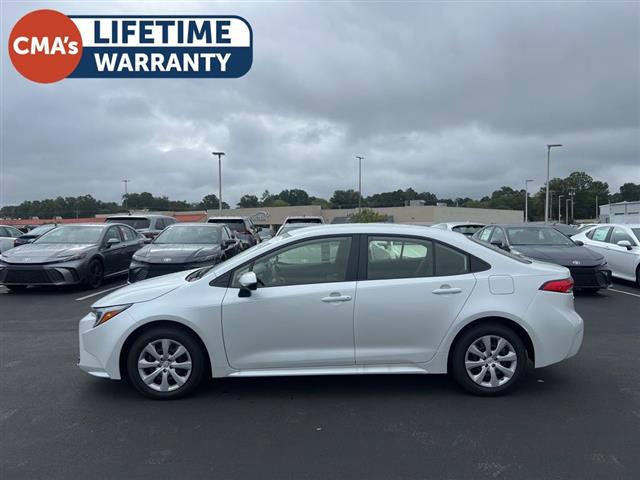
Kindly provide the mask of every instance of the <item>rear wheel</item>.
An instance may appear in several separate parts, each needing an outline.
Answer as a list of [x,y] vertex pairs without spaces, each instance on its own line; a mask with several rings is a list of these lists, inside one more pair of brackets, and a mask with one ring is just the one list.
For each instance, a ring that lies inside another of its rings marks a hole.
[[89,287],[93,289],[99,288],[102,284],[104,280],[104,268],[102,264],[99,260],[92,260],[89,264],[87,270],[87,277],[85,280],[85,284]]
[[180,329],[168,327],[159,327],[143,333],[132,345],[127,356],[127,370],[128,378],[133,386],[142,394],[153,399],[174,399],[183,397],[193,392],[201,382],[205,369],[205,356],[199,343],[189,334]]
[[636,285],[639,289],[640,287],[640,265],[639,265],[636,270]]
[[527,365],[527,358],[526,347],[518,335],[508,327],[493,323],[486,323],[471,328],[460,337],[454,346],[451,359],[451,368],[453,376],[462,387],[473,394],[484,396],[496,396],[504,394],[516,388],[526,373]]

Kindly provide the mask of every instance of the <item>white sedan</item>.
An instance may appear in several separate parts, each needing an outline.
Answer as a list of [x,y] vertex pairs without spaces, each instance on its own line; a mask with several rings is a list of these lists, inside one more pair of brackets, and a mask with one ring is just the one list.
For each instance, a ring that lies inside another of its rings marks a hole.
[[141,394],[160,399],[178,398],[192,392],[204,377],[237,377],[385,373],[451,373],[463,388],[478,395],[498,395],[513,389],[524,376],[529,362],[540,368],[576,355],[583,339],[583,321],[574,309],[571,276],[565,267],[524,259],[452,232],[418,226],[383,224],[343,224],[300,229],[262,243],[216,266],[154,278],[129,285],[99,300],[79,323],[80,368],[97,377],[128,380]]
[[604,256],[612,272],[612,276],[618,278],[634,282],[640,288],[640,224],[600,224],[584,230],[570,238],[574,241],[580,241],[588,248]]

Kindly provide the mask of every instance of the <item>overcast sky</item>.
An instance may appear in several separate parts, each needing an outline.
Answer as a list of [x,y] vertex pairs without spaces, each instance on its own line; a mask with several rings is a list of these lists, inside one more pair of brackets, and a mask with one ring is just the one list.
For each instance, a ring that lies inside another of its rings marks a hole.
[[[217,191],[217,163],[209,152],[223,149],[223,199],[234,205],[243,193],[278,192],[286,188],[304,188],[309,194],[329,198],[335,189],[357,188],[357,155],[363,155],[363,195],[409,187],[447,197],[481,197],[504,185],[522,187],[525,178],[535,179],[532,190],[544,182],[547,143],[562,143],[566,146],[552,153],[552,176],[564,176],[577,169],[609,183],[612,193],[625,181],[640,183],[640,2],[421,3],[310,3],[120,2],[3,2],[2,21],[2,128],[0,205],[51,197],[90,194],[105,201],[120,201],[123,177],[131,180],[129,190],[191,201]],[[13,25],[23,14],[38,8],[51,8],[69,14],[234,14],[244,16],[255,32],[253,68],[242,79],[124,80],[67,79],[49,86],[30,82],[15,72],[7,56],[7,39]]]

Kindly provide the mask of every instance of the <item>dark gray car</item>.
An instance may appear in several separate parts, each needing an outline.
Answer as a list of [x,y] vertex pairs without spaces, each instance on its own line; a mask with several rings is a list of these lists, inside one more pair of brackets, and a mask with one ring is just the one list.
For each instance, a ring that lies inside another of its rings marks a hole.
[[32,243],[17,247],[0,255],[0,283],[11,290],[22,290],[28,286],[43,285],[61,285],[82,284],[91,288],[98,288],[106,278],[126,273],[133,253],[144,245],[144,238],[131,227],[121,224],[77,224],[73,225],[61,225],[40,237]]
[[157,236],[151,244],[145,246],[133,256],[129,269],[129,282],[134,282],[170,273],[204,267],[217,264],[233,256],[243,250],[240,242],[225,224],[194,223],[179,223],[170,226]]
[[114,215],[106,218],[105,223],[119,223],[128,225],[144,236],[146,238],[150,240],[154,238],[167,227],[177,222],[177,220],[173,217],[166,215],[148,214],[150,215]]
[[597,290],[603,288],[608,288],[611,284],[611,271],[608,267],[604,256],[586,248],[581,242],[576,243],[553,227],[547,225],[525,224],[514,224],[512,225],[490,225],[477,232],[473,238],[492,245],[498,248],[536,260],[562,265],[569,269],[574,280],[576,289],[584,289]]

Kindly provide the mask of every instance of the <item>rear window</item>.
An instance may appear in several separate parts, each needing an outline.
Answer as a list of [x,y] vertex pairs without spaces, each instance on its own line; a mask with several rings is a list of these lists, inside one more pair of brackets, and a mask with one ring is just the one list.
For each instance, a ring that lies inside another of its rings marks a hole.
[[484,227],[483,225],[460,225],[452,228],[452,231],[463,234],[469,236],[473,235]]
[[150,220],[146,218],[126,217],[121,218],[110,218],[106,219],[105,223],[122,223],[128,225],[137,230],[140,229],[150,228]]
[[292,223],[322,223],[322,220],[317,218],[296,218],[292,219],[287,219],[286,222],[287,224]]
[[476,239],[475,237],[468,237],[473,241],[478,244],[483,246],[512,259],[526,264],[530,264],[533,262],[523,257],[509,252],[489,243],[485,243],[484,241]]
[[207,223],[222,224],[226,224],[231,230],[235,232],[240,231],[245,231],[246,229],[244,220],[240,219],[229,219],[231,220],[223,219],[209,219]]

